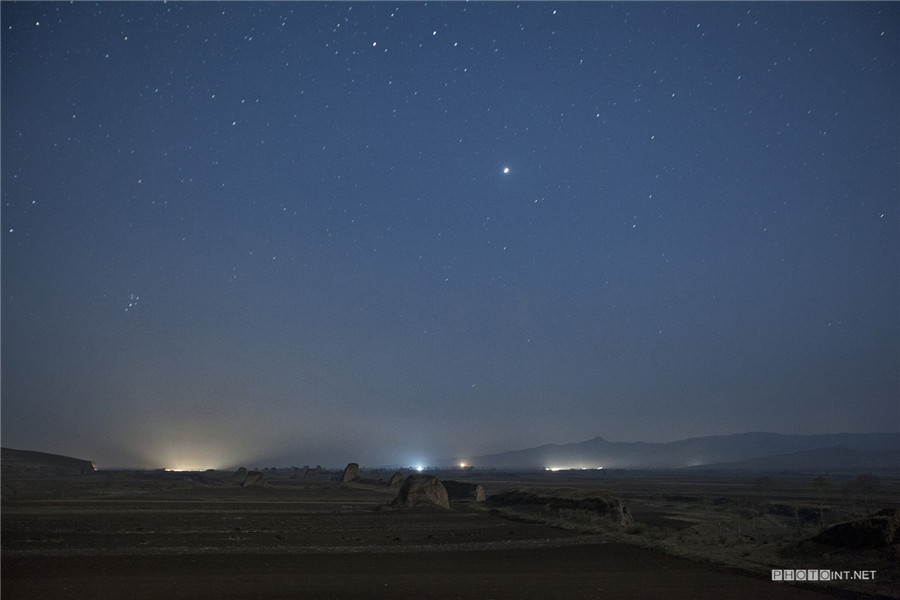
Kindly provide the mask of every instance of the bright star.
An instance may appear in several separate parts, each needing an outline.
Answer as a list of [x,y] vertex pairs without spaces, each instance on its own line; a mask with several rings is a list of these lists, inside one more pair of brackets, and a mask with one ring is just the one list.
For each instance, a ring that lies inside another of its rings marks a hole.
[[508,174],[510,171],[509,167],[504,167],[503,169],[503,173],[506,174]]

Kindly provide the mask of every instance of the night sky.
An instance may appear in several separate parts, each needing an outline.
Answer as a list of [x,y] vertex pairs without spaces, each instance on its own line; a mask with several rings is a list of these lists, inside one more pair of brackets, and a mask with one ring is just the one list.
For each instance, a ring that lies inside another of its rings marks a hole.
[[893,3],[328,3],[2,3],[2,445],[92,458],[99,466],[208,467],[418,463],[591,438],[653,442],[757,430],[802,434],[900,430],[900,5]]

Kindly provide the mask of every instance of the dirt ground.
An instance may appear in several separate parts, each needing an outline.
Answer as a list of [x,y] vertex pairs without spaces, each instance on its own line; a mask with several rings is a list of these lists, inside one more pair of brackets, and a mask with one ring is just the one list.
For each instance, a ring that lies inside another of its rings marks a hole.
[[656,554],[648,550],[609,544],[580,544],[560,547],[489,550],[457,550],[393,553],[381,551],[319,554],[258,554],[113,555],[52,557],[3,557],[3,598],[85,599],[111,599],[316,598],[523,599],[633,598],[712,599],[806,599],[823,598],[821,594]]
[[513,520],[474,504],[458,503],[449,510],[395,510],[384,508],[397,491],[376,483],[342,485],[327,478],[321,481],[273,480],[269,488],[242,488],[210,475],[98,473],[94,475],[51,481],[4,481],[2,516],[2,598],[8,599],[309,598],[499,598],[733,598],[855,598],[864,596],[812,586],[797,587],[743,571],[713,566],[613,540],[607,535]]

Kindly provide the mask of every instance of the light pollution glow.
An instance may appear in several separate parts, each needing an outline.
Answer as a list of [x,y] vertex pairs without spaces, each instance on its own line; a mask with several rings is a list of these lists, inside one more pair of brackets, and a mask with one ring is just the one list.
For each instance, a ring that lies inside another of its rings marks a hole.
[[247,457],[238,450],[225,448],[223,444],[197,442],[191,443],[181,442],[158,448],[152,454],[152,458],[145,458],[146,462],[154,462],[150,466],[156,467],[161,466],[168,471],[204,471],[210,469],[220,469],[231,468],[247,462]]
[[551,466],[545,467],[544,471],[550,471],[555,472],[559,471],[576,470],[580,470],[584,471],[589,470],[602,470],[605,468],[602,466],[597,466],[587,467],[578,465],[580,466]]

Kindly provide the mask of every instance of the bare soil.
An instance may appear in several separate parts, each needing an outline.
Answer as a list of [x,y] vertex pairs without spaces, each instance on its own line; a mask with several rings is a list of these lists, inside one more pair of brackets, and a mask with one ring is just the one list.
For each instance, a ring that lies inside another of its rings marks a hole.
[[[4,480],[2,514],[2,592],[4,600],[23,598],[57,599],[154,598],[497,598],[783,598],[866,597],[812,584],[802,587],[774,581],[759,573],[673,556],[633,541],[636,536],[601,528],[577,527],[508,514],[473,503],[457,503],[449,510],[396,510],[385,507],[398,491],[376,481],[343,484],[328,479],[311,481],[272,477],[268,488],[242,488],[215,474],[151,474],[102,472],[81,477]],[[697,518],[647,505],[647,516],[657,509],[656,519]],[[484,480],[495,489],[519,481]]]

